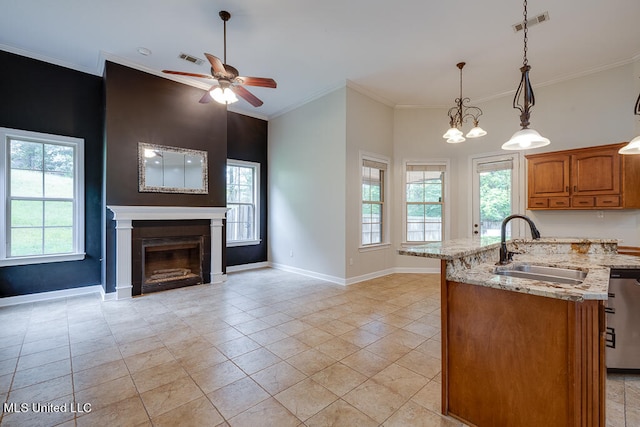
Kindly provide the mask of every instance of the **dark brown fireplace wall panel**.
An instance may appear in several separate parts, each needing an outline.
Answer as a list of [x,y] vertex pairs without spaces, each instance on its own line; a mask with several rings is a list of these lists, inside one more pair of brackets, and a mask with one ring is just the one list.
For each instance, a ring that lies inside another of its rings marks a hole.
[[[190,206],[209,206],[220,207],[226,205],[227,113],[225,106],[217,103],[202,104],[198,102],[202,95],[202,90],[107,61],[105,67],[106,112],[105,125],[106,151],[106,205]],[[208,151],[209,194],[198,194],[142,193],[138,191],[137,143],[141,142]]]
[[0,92],[2,101],[0,105],[0,127],[4,127],[83,138],[85,150],[85,259],[80,261],[0,267],[0,298],[95,285],[101,284],[102,219],[103,157],[103,80],[99,77],[17,55],[0,50]]

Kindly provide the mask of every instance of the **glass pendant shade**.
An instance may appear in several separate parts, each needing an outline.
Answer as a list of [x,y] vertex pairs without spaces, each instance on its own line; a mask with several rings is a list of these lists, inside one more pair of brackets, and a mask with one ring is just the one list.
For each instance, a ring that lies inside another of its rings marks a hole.
[[467,138],[476,138],[481,137],[487,134],[487,132],[478,126],[474,126],[466,135]]
[[454,144],[463,142],[466,140],[464,136],[463,138],[461,131],[459,135],[455,135],[448,139],[446,140],[448,141],[445,142]]
[[210,91],[211,97],[217,102],[223,104],[228,104],[233,103],[238,101],[238,99],[233,91],[228,87],[223,88],[219,86]]
[[457,128],[453,127],[451,127],[443,136],[443,138],[448,139],[454,138],[455,137],[459,137],[463,135],[463,132]]
[[521,150],[539,148],[550,144],[550,139],[543,137],[536,131],[534,129],[524,128],[514,133],[510,140],[502,145],[502,149],[507,150]]
[[640,136],[638,136],[633,139],[624,147],[619,150],[619,153],[624,155],[639,154],[640,154]]

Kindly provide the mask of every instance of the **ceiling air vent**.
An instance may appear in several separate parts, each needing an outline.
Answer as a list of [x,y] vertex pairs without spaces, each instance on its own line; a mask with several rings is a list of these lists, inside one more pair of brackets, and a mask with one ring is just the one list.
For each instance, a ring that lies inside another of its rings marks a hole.
[[[527,26],[530,27],[550,20],[548,11],[545,12],[534,17],[529,19],[527,22]],[[524,22],[522,21],[512,25],[514,32],[518,32],[524,30]]]
[[200,65],[204,63],[204,60],[185,53],[180,53],[179,58],[197,65]]

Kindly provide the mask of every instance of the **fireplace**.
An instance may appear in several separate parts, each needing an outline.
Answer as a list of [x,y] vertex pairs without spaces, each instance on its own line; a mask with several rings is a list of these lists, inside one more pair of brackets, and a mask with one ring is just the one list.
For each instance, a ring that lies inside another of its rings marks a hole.
[[107,206],[113,213],[116,231],[116,258],[115,262],[116,278],[116,291],[112,299],[120,299],[151,292],[202,283],[221,283],[226,279],[222,265],[224,237],[222,231],[223,220],[228,209],[213,207]]
[[185,238],[178,237],[143,239],[142,243],[141,276],[141,293],[143,294],[203,283],[203,269],[202,244],[204,236]]

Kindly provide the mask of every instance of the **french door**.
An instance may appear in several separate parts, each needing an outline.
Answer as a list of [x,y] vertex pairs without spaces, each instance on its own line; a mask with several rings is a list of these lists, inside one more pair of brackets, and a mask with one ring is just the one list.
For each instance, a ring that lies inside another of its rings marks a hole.
[[[501,232],[501,223],[504,218],[514,213],[522,212],[520,197],[521,192],[520,157],[518,153],[507,154],[472,158],[472,223],[471,232],[472,236],[479,236],[485,238],[494,238],[499,239]],[[509,222],[506,232],[507,238],[521,236],[519,227],[512,228]]]

